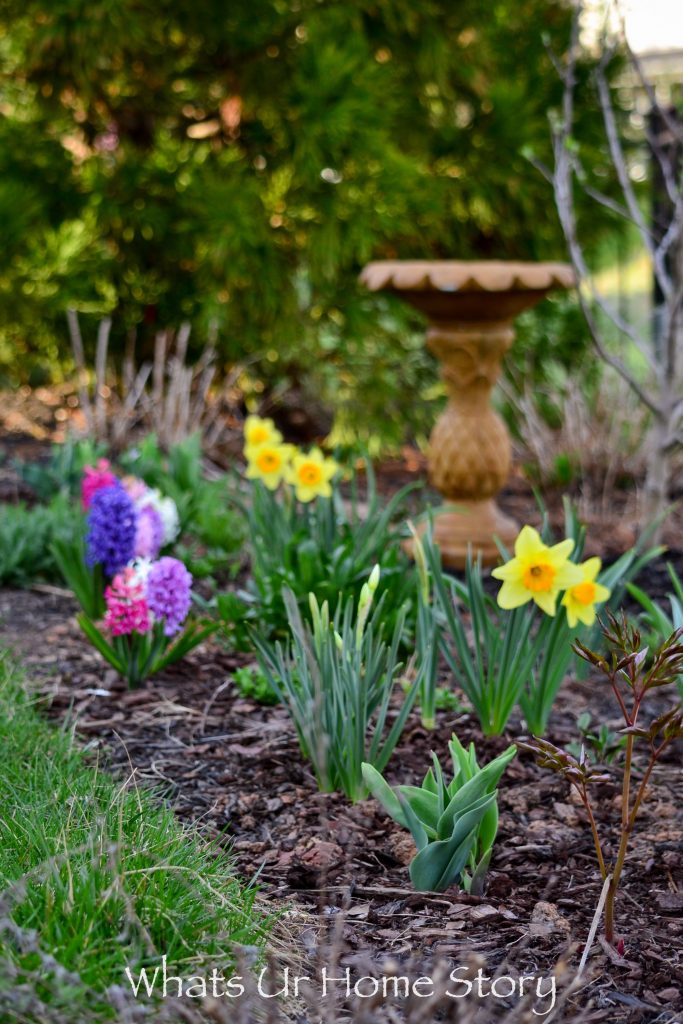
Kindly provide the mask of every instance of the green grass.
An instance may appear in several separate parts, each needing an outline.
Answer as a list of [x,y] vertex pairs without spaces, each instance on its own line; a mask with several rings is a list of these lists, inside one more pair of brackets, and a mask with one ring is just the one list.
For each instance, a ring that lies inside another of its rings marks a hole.
[[234,945],[263,946],[269,924],[255,905],[255,890],[236,880],[227,855],[207,844],[196,830],[184,828],[156,795],[110,777],[87,758],[67,730],[55,728],[42,719],[25,692],[7,654],[0,652],[0,1021],[95,1021],[117,1018],[106,991],[111,985],[130,990],[123,971],[157,963],[162,955],[190,976],[198,965],[228,966],[234,962]]

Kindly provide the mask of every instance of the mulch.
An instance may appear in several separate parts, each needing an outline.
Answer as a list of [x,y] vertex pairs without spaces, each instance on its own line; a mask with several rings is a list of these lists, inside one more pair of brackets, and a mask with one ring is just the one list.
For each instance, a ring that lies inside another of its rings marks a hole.
[[[284,905],[297,909],[294,919],[310,923],[296,936],[302,955],[315,956],[322,921],[339,926],[347,962],[356,957],[446,959],[459,965],[473,954],[484,958],[488,972],[547,974],[563,958],[576,968],[593,918],[601,886],[584,812],[567,786],[522,754],[508,767],[499,792],[500,828],[485,895],[477,899],[454,889],[438,895],[416,893],[410,888],[407,865],[414,851],[409,837],[371,800],[352,806],[341,794],[319,794],[309,766],[302,760],[292,725],[282,707],[263,707],[239,695],[231,673],[251,660],[210,640],[184,661],[131,693],[83,638],[74,619],[75,605],[59,588],[46,586],[27,591],[0,589],[0,642],[18,651],[51,719],[72,722],[91,754],[105,760],[112,771],[159,788],[183,821],[194,823],[231,850],[238,871],[246,878],[257,876],[262,895],[278,912]],[[658,766],[631,845],[617,908],[617,927],[624,940],[623,956],[594,942],[585,987],[569,999],[567,1019],[600,1024],[679,1024],[683,1021],[683,774],[680,743]],[[471,714],[441,712],[436,732],[427,734],[413,714],[386,773],[391,783],[420,782],[434,748],[444,762],[450,734],[475,743],[480,762],[493,757],[520,733],[513,719],[507,737],[483,739]],[[586,553],[615,558],[635,540],[633,492],[619,490],[581,510],[588,527]],[[615,730],[620,724],[606,690],[591,680],[566,683],[555,705],[548,738],[562,746],[576,739],[576,717],[585,710]],[[11,467],[13,458],[45,457],[47,428],[27,431],[23,421],[13,426],[25,434],[3,435],[5,462],[0,465],[0,496],[3,501],[32,498]],[[539,523],[539,515],[529,483],[518,473],[500,498],[503,509],[521,522]],[[378,471],[379,490],[387,493],[424,475],[423,457],[411,451]],[[620,811],[618,786],[605,783],[598,792],[598,820],[608,856],[614,852]],[[683,575],[683,509],[669,516],[664,540],[673,548],[667,554]],[[654,597],[670,590],[664,559],[656,561],[641,582]],[[562,522],[561,493],[545,495],[553,524]],[[14,405],[24,414],[26,395]]]
[[[418,894],[410,888],[407,866],[413,852],[409,837],[371,800],[353,806],[339,794],[319,794],[308,765],[301,759],[292,724],[281,707],[263,707],[240,695],[230,677],[235,668],[250,661],[212,640],[180,664],[131,693],[80,636],[71,600],[52,587],[33,591],[0,590],[1,639],[20,652],[32,683],[45,696],[48,715],[57,720],[71,719],[91,752],[100,752],[114,772],[160,788],[184,821],[195,823],[231,848],[238,871],[247,879],[258,873],[260,889],[275,910],[289,904],[320,921],[340,921],[346,956],[444,958],[460,964],[473,952],[484,957],[489,971],[548,973],[562,956],[576,967],[591,924],[601,887],[587,823],[568,786],[521,754],[508,768],[500,789],[500,829],[485,896],[471,897],[454,888],[441,895]],[[616,1024],[678,1021],[683,1002],[683,774],[680,745],[658,767],[632,842],[617,910],[617,926],[625,944],[622,958],[596,941],[591,953],[588,983],[569,1003],[577,1015],[564,1018]],[[437,731],[427,734],[413,715],[388,769],[389,782],[420,782],[434,748],[443,759],[452,731],[464,742],[475,741],[480,762],[497,754],[517,732],[513,721],[507,738],[483,739],[471,714],[442,712]],[[549,738],[562,745],[576,738],[575,719],[586,708],[597,720],[617,729],[620,723],[604,689],[590,680],[565,685],[554,709]],[[599,791],[598,824],[609,840],[607,853],[614,853],[620,801],[616,785],[604,784]],[[301,951],[313,955],[317,928],[301,931]]]

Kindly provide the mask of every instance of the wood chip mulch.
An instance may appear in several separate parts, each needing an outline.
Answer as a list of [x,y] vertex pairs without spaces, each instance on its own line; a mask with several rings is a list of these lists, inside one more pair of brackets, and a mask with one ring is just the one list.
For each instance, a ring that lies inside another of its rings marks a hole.
[[[104,754],[111,770],[162,788],[182,820],[193,822],[231,847],[239,873],[248,878],[257,874],[263,895],[278,908],[288,904],[327,920],[343,916],[343,938],[349,955],[445,957],[457,963],[473,951],[485,957],[489,970],[507,965],[518,972],[549,971],[564,954],[575,968],[588,934],[601,887],[584,813],[567,786],[522,755],[509,766],[500,789],[500,829],[485,897],[470,897],[455,889],[436,896],[412,891],[406,866],[413,854],[412,841],[372,800],[353,806],[339,794],[319,794],[308,765],[302,761],[292,726],[282,707],[262,707],[238,694],[230,673],[249,658],[228,652],[214,641],[197,650],[187,661],[130,693],[82,638],[73,617],[74,605],[53,587],[37,592],[0,590],[0,640],[12,644],[28,666],[29,678],[49,699],[49,715],[57,720],[72,718],[83,741]],[[596,942],[591,950],[588,984],[574,999],[582,1020],[618,1024],[680,1021],[683,1004],[683,773],[680,745],[656,769],[649,799],[637,825],[618,902],[617,923],[625,942],[623,957]],[[464,742],[474,739],[481,762],[505,747],[509,738],[482,738],[471,715],[443,712],[436,732],[427,734],[413,716],[387,772],[391,782],[419,782],[434,748],[444,761],[452,731]],[[548,738],[563,745],[575,738],[575,718],[585,708],[614,729],[620,725],[606,693],[592,681],[567,684],[558,698]],[[599,792],[599,824],[613,854],[620,806],[617,787],[606,783]],[[302,950],[315,943],[315,927],[301,933]]]

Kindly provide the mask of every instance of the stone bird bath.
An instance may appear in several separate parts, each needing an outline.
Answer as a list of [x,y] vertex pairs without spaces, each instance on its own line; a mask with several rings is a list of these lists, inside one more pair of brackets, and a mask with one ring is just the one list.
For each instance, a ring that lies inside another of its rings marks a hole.
[[384,261],[367,264],[360,280],[371,291],[390,291],[422,312],[428,318],[427,345],[441,363],[449,401],[431,433],[428,455],[429,479],[448,503],[434,513],[434,537],[440,547],[445,566],[464,568],[470,547],[475,557],[479,552],[485,565],[495,564],[499,557],[495,537],[511,548],[519,526],[499,509],[494,499],[507,480],[511,462],[511,446],[506,426],[490,405],[490,395],[501,371],[501,360],[514,339],[513,320],[519,313],[541,301],[552,288],[572,288],[575,278],[570,266],[563,263],[436,261]]

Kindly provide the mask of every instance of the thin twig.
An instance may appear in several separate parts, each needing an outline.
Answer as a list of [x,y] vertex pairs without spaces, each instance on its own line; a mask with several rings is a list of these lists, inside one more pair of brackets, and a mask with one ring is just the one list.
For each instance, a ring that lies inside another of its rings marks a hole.
[[581,976],[585,968],[590,951],[594,942],[597,930],[603,911],[609,887],[612,880],[611,874],[608,874],[604,880],[600,896],[591,925],[577,973],[577,978]]

